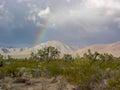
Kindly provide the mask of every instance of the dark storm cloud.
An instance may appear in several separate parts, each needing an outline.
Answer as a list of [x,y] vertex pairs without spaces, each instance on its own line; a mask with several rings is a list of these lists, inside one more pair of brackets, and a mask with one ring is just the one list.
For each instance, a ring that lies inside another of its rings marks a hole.
[[119,36],[120,30],[120,1],[118,0],[66,0],[0,0],[0,44],[2,44],[18,46],[23,45],[21,46],[28,45],[32,45],[34,42],[36,37],[40,31],[43,26],[46,26],[46,22],[49,21],[50,24],[51,22],[51,27],[50,25],[49,29],[44,38],[44,41],[53,40],[58,40],[66,43],[72,45],[87,45],[99,43],[109,43],[113,42],[120,41],[120,34]]

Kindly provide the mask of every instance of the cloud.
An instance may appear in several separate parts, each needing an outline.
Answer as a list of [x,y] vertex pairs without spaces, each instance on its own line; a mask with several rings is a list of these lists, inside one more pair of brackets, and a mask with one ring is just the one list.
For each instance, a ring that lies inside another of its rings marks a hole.
[[[120,12],[120,1],[118,0],[84,0],[80,2],[71,7],[67,8],[64,8],[64,7],[52,14],[52,18],[51,20],[53,21],[50,21],[57,24],[55,25],[61,26],[68,25],[72,23],[76,23],[75,24],[80,26],[84,28],[84,30],[85,30],[89,32],[97,32],[102,31],[100,27],[104,25],[106,29],[112,22],[113,24],[115,19],[116,20],[120,15],[119,10]],[[105,30],[104,28],[103,30]]]
[[71,0],[65,0],[69,3]]
[[29,2],[33,1],[31,0],[17,0],[17,3]]
[[0,24],[0,28],[3,29],[10,30],[14,28],[13,20],[14,18],[13,14],[10,12],[9,11],[4,2],[3,2],[1,3],[0,4],[0,22],[1,20]]
[[26,17],[25,16],[26,20],[31,21],[32,21],[37,25],[35,26],[41,27],[39,26],[44,26],[44,22],[46,21],[46,18],[47,20],[50,15],[51,11],[50,12],[50,7],[47,6],[47,7],[43,9],[39,8],[35,5],[33,6],[31,6],[31,8]]
[[0,4],[0,9],[4,9],[4,4]]
[[30,43],[34,40],[36,36],[41,29],[47,22],[48,20],[51,25],[49,28],[48,34],[45,36],[46,40],[59,40],[65,42],[77,44],[85,44],[94,43],[115,41],[120,40],[120,35],[119,37],[120,29],[120,0],[10,0],[0,0],[0,42],[5,43],[15,43],[19,44]]
[[118,0],[88,0],[83,3],[85,3],[87,7],[94,8],[102,8],[115,9],[120,9],[120,1]]
[[40,11],[38,14],[39,17],[46,17],[49,13],[50,15],[50,7],[48,7],[45,9]]

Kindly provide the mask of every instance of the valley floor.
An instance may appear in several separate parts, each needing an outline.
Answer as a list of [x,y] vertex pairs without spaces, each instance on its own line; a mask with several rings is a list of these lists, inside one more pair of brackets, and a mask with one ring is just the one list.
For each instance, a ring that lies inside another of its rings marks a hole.
[[[75,88],[76,87],[64,81],[60,81],[60,77],[56,78],[57,79],[53,78],[42,78],[32,79],[34,78],[30,79],[31,78],[27,79],[26,78],[22,79],[24,78],[19,78],[19,80],[15,78],[5,78],[10,82],[6,82],[5,84],[5,81],[1,81],[1,85],[0,90],[74,90]],[[23,82],[21,81],[22,82],[19,81],[22,80],[24,81]],[[24,82],[25,79],[27,81]],[[17,81],[19,82],[16,82]]]

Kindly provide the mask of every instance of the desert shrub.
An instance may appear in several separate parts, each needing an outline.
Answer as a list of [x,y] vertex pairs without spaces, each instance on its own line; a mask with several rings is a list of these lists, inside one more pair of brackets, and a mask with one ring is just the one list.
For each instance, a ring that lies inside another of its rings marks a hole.
[[64,54],[63,58],[62,59],[66,61],[70,61],[74,59],[73,58],[72,55],[68,54]]
[[[0,68],[0,72],[5,74],[6,75],[10,76],[11,74],[16,73],[18,72],[18,68],[23,68],[21,67],[30,68],[34,68],[36,66],[37,62],[31,60],[27,61],[29,60],[13,60],[9,61],[9,65],[3,65],[5,66]],[[8,61],[4,61],[4,63],[7,62],[8,62]]]
[[[48,76],[52,77],[61,76],[65,79],[70,83],[74,84],[78,86],[78,90],[108,90],[119,90],[120,86],[120,59],[119,57],[115,57],[111,55],[107,54],[100,54],[96,52],[95,53],[91,53],[90,49],[87,54],[86,54],[82,57],[76,58],[73,60],[69,60],[69,62],[66,62],[66,60],[57,58],[52,58],[51,60],[51,55],[49,59],[49,60],[40,59],[44,61],[43,62],[39,62],[40,57],[37,61],[37,57],[36,59],[32,59],[35,57],[28,59],[13,59],[2,60],[4,65],[2,66],[4,67],[0,67],[0,74],[5,74],[3,75],[11,76],[11,74],[18,73],[18,68],[23,68],[24,66],[27,70],[27,72],[32,73],[34,77],[38,77],[42,74],[43,77]],[[67,56],[67,60],[69,59]]]

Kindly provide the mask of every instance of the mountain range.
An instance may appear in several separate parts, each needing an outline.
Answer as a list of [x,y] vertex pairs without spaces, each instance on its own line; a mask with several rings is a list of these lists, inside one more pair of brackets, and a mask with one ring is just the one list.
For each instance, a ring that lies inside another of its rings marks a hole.
[[87,46],[83,48],[78,48],[72,49],[74,48],[67,45],[62,43],[63,42],[55,41],[47,41],[49,42],[42,43],[39,45],[34,46],[29,48],[28,47],[24,48],[0,48],[0,53],[6,56],[9,55],[15,58],[22,58],[29,57],[31,53],[32,52],[36,53],[39,49],[41,49],[45,47],[52,46],[56,48],[60,51],[62,55],[65,54],[71,54],[75,56],[75,55],[79,55],[81,56],[89,50],[87,49],[91,49],[92,52],[98,51],[100,53],[107,53],[111,54],[115,56],[120,56],[120,42],[118,42],[110,44],[99,44],[95,45]]
[[115,42],[117,43],[105,44],[99,44],[88,46],[84,48],[76,50],[75,53],[75,54],[80,55],[82,55],[88,51],[89,48],[92,52],[98,51],[97,52],[104,54],[102,53],[105,53],[111,54],[117,57],[120,56],[120,42]]

